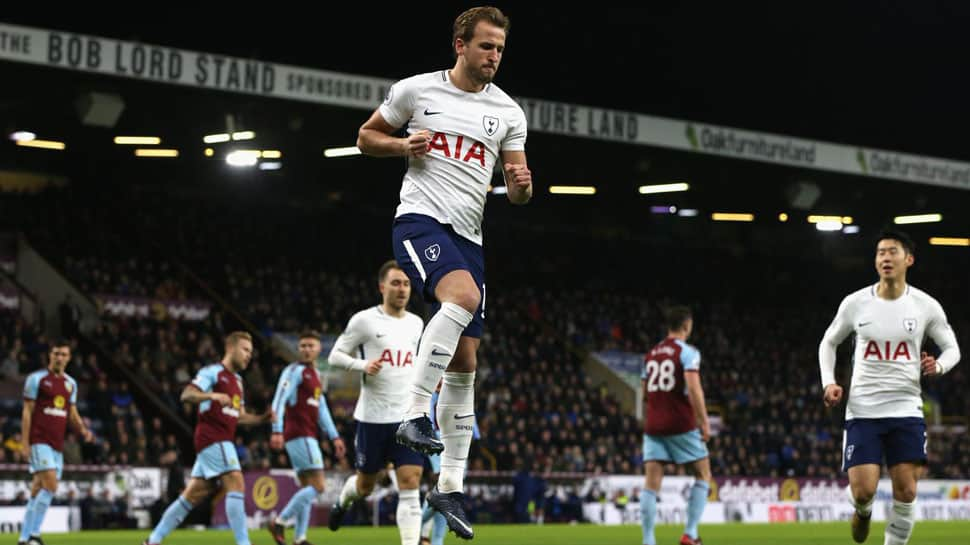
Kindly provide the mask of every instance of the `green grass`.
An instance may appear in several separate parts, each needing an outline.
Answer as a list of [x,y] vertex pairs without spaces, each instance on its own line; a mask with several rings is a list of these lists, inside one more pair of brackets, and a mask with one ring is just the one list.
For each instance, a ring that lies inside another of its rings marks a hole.
[[[477,537],[468,545],[637,545],[642,542],[639,526],[549,525],[476,525]],[[847,523],[797,523],[769,525],[747,524],[701,525],[701,536],[708,545],[785,545],[792,544],[833,545],[852,544]],[[349,545],[395,545],[400,541],[395,527],[368,528],[360,527],[345,527],[335,534],[324,528],[310,529],[309,540],[316,545],[334,544]],[[910,543],[914,545],[964,545],[970,542],[970,521],[950,522],[918,522]],[[43,537],[48,545],[101,544],[141,545],[148,531],[84,531],[67,534],[48,534]],[[234,543],[230,532],[179,530],[165,539],[165,545],[230,545]],[[682,530],[680,526],[665,525],[657,528],[657,545],[677,545]],[[271,545],[272,541],[266,530],[255,530],[250,534],[252,545]],[[877,545],[883,543],[883,524],[874,523],[867,543]],[[14,545],[17,537],[9,534],[0,537],[0,545]],[[450,544],[464,543],[450,534],[445,541]]]

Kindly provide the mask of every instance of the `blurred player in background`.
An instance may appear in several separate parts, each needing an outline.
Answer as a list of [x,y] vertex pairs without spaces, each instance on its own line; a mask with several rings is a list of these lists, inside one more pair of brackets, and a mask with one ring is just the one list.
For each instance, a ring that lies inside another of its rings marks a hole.
[[225,340],[225,355],[221,361],[202,368],[182,392],[180,400],[184,403],[199,404],[199,410],[194,441],[197,455],[188,485],[182,494],[167,508],[158,524],[143,545],[158,545],[173,530],[178,527],[191,510],[214,490],[218,478],[226,492],[225,510],[237,545],[249,545],[244,499],[244,481],[234,443],[237,424],[248,425],[268,423],[273,420],[272,410],[260,416],[246,413],[242,378],[239,373],[248,367],[253,351],[252,339],[249,333],[237,331],[229,334]]
[[424,324],[418,316],[405,310],[411,295],[411,281],[395,261],[387,261],[378,271],[378,285],[382,298],[381,304],[356,313],[336,342],[328,359],[332,366],[361,373],[361,390],[354,414],[357,425],[355,443],[357,473],[345,482],[338,501],[331,510],[329,526],[334,531],[339,529],[346,511],[355,500],[367,497],[373,491],[378,473],[390,462],[394,464],[399,496],[396,518],[402,545],[415,545],[418,541],[421,523],[419,488],[425,456],[395,441],[395,433],[411,401],[410,388],[415,372],[415,355]]
[[71,358],[71,347],[67,341],[57,341],[50,346],[47,368],[30,374],[26,379],[23,393],[22,430],[24,454],[29,460],[29,471],[32,476],[31,491],[18,544],[33,543],[43,544],[40,535],[40,529],[62,475],[63,465],[62,449],[68,420],[87,442],[93,441],[93,435],[87,428],[77,410],[77,382],[64,372]]
[[698,526],[706,504],[712,477],[706,444],[711,432],[699,370],[701,357],[698,350],[686,342],[692,333],[693,323],[691,311],[684,306],[668,308],[666,319],[668,331],[668,337],[649,351],[645,358],[642,376],[645,422],[643,454],[646,482],[640,501],[644,545],[656,545],[654,530],[658,497],[663,477],[663,463],[671,463],[689,466],[696,478],[689,494],[685,529],[680,541],[680,545],[701,545]]
[[312,504],[325,488],[323,456],[318,441],[318,428],[324,431],[333,443],[336,457],[343,458],[347,449],[338,433],[324,395],[316,363],[321,351],[320,335],[315,331],[303,331],[299,337],[300,362],[291,363],[281,373],[272,404],[274,415],[270,446],[275,450],[281,450],[285,446],[290,461],[299,478],[301,489],[293,496],[277,518],[268,525],[269,530],[278,545],[286,545],[285,528],[291,523],[295,524],[294,545],[307,544],[307,532]]

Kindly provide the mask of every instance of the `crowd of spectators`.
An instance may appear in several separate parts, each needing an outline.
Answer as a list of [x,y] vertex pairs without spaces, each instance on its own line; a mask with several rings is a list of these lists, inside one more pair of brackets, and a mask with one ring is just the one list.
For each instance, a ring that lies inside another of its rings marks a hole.
[[[476,411],[483,438],[472,447],[471,470],[597,473],[637,473],[642,471],[641,424],[586,367],[586,354],[609,350],[641,355],[662,338],[662,310],[671,303],[687,304],[695,311],[694,335],[690,340],[702,353],[701,375],[710,409],[721,422],[709,445],[714,475],[839,477],[842,415],[821,405],[816,354],[818,342],[842,297],[875,277],[859,267],[820,273],[821,258],[793,262],[756,254],[721,251],[702,253],[672,248],[663,257],[670,266],[652,268],[639,276],[600,267],[592,277],[566,269],[548,284],[536,278],[513,283],[498,270],[500,288],[488,290],[489,316],[479,356]],[[178,200],[145,209],[137,228],[119,232],[120,218],[97,213],[57,194],[40,204],[33,199],[24,209],[50,205],[63,214],[40,230],[25,218],[23,229],[85,295],[112,294],[172,299],[201,298],[213,304],[205,320],[105,317],[88,337],[99,350],[78,350],[69,369],[88,394],[81,407],[100,439],[95,447],[81,447],[72,435],[65,446],[65,460],[126,464],[158,464],[180,448],[175,434],[163,417],[144,418],[130,383],[106,372],[102,359],[108,357],[131,370],[155,392],[172,414],[193,425],[196,408],[179,402],[180,392],[200,368],[221,358],[221,340],[230,329],[224,308],[234,308],[263,336],[310,327],[335,336],[354,312],[379,302],[372,263],[353,263],[353,242],[340,242],[346,255],[309,246],[314,238],[328,236],[308,223],[313,213],[270,206],[257,217],[245,209],[180,207]],[[44,364],[47,338],[11,313],[0,313],[0,375],[16,381]],[[914,281],[941,300],[964,348],[970,346],[970,317],[959,303],[960,287],[956,271],[930,259],[914,272]],[[260,343],[245,377],[248,407],[254,412],[266,409],[285,361]],[[970,445],[944,433],[931,432],[929,476],[944,478],[970,477]],[[924,390],[942,416],[970,415],[965,364],[939,380],[924,381]],[[269,450],[267,428],[241,429],[236,442],[240,460],[245,468],[288,467],[285,453]],[[328,467],[350,469],[353,442],[352,399],[330,398],[331,410],[351,452],[338,461],[328,441],[323,444]],[[19,415],[11,405],[0,422],[4,443],[16,446]],[[622,252],[604,250],[600,262],[622,262]],[[158,242],[143,253],[133,249],[140,239]],[[17,448],[6,447],[0,455],[16,462]],[[81,234],[69,227],[86,220],[89,229]],[[565,506],[572,492],[552,492]],[[848,380],[848,365],[839,365],[839,377]],[[273,230],[264,229],[267,218],[278,220]],[[840,361],[847,361],[848,343],[840,350]],[[501,257],[514,262],[525,256]]]

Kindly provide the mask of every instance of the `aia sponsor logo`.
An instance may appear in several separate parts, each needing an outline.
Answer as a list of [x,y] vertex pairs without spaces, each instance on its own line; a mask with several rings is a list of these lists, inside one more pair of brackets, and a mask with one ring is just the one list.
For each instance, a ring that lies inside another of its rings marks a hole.
[[898,342],[894,347],[892,341],[883,341],[869,340],[864,351],[863,359],[868,360],[895,361],[910,361],[913,359],[907,342]]
[[380,359],[381,363],[396,367],[413,366],[413,355],[411,351],[384,349]]
[[429,144],[430,151],[436,151],[448,158],[461,161],[467,163],[478,164],[481,168],[485,169],[485,147],[481,142],[475,141],[466,142],[464,135],[447,135],[436,131]]

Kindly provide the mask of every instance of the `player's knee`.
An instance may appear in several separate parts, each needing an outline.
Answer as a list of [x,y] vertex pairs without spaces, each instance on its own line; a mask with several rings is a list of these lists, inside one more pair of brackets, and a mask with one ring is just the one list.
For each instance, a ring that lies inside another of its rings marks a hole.
[[465,289],[453,295],[451,302],[461,307],[471,314],[474,314],[478,308],[481,300],[481,296],[478,289],[472,285],[471,289]]
[[357,491],[360,496],[363,497],[369,496],[373,491],[375,486],[374,482],[365,482],[358,479],[357,484]]
[[244,489],[244,480],[241,472],[235,471],[224,475],[223,480],[223,484],[227,491],[232,492],[242,492]]
[[209,492],[208,487],[202,486],[195,487],[189,486],[183,493],[184,499],[193,505],[196,505],[205,499]]
[[875,490],[868,490],[867,488],[859,487],[852,487],[852,495],[853,499],[857,505],[865,505],[870,503],[873,499],[875,494]]
[[317,471],[310,474],[308,479],[306,479],[305,484],[313,487],[315,491],[319,494],[323,493],[325,489],[325,479],[322,471]]
[[894,499],[900,502],[911,503],[916,500],[916,490],[907,490],[905,491],[901,491],[894,495]]
[[56,477],[52,475],[44,475],[41,479],[37,488],[42,488],[47,490],[52,493],[56,492],[58,485]]
[[895,488],[893,495],[895,500],[900,502],[909,503],[915,501],[917,494],[915,482],[911,485],[907,485]]
[[412,475],[405,475],[407,476],[398,475],[398,485],[401,490],[411,490],[419,488],[420,478],[420,474],[414,474]]
[[435,287],[435,296],[441,302],[446,302],[458,305],[470,313],[474,314],[478,307],[481,300],[481,289],[469,272],[464,270],[458,270],[447,273]]
[[469,313],[474,314],[479,306],[481,299],[481,293],[479,288],[475,283],[471,276],[466,273],[465,276],[459,276],[451,281],[442,281],[436,290],[436,296],[440,301],[457,305]]

